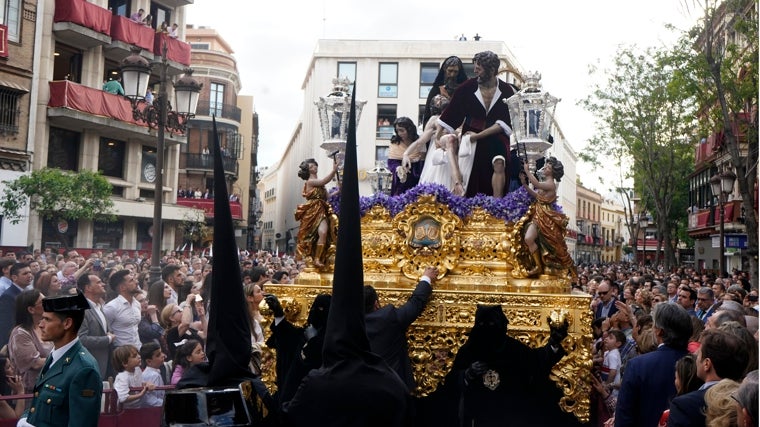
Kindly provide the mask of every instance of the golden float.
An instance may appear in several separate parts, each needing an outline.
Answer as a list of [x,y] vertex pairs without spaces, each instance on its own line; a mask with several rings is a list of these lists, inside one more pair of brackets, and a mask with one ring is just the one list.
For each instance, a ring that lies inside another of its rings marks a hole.
[[[562,343],[568,354],[552,369],[550,377],[563,392],[559,405],[563,411],[571,413],[581,422],[588,422],[592,342],[590,296],[570,294],[570,272],[550,270],[535,278],[525,277],[529,264],[519,230],[514,230],[525,218],[507,221],[494,215],[485,207],[473,206],[463,218],[454,213],[451,205],[443,202],[440,190],[426,195],[424,189],[416,194],[416,200],[407,204],[394,215],[388,208],[379,203],[366,209],[361,219],[364,283],[374,286],[382,303],[399,306],[407,300],[426,266],[436,266],[440,272],[432,297],[423,313],[408,330],[409,349],[419,395],[427,395],[436,389],[450,370],[457,352],[467,338],[466,333],[472,328],[477,304],[501,305],[509,321],[509,335],[534,348],[545,345],[549,335],[549,322],[569,321],[569,335]],[[311,266],[299,275],[294,285],[267,285],[267,291],[278,295],[289,320],[296,324],[304,324],[311,303],[317,295],[331,290],[333,259],[321,270]],[[264,377],[268,384],[273,385],[273,377]],[[269,354],[265,363],[273,363],[273,356]]]

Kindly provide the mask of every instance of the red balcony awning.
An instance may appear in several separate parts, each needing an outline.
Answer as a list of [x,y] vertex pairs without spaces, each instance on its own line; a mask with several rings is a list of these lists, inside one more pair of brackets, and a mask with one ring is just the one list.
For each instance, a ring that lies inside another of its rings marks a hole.
[[150,27],[144,25],[133,21],[126,17],[118,15],[113,15],[111,23],[111,35],[112,39],[124,42],[128,44],[135,45],[148,51],[152,51],[154,44],[155,31]]
[[168,36],[168,34],[162,33],[156,33],[154,37],[154,43],[153,50],[154,54],[160,57],[162,54],[162,48],[164,43],[166,43],[167,49],[167,58],[172,61],[179,63],[186,66],[190,66],[191,62],[191,49],[190,44]]
[[702,211],[697,213],[697,224],[696,228],[698,228],[707,227],[710,215],[709,209],[705,211]]
[[134,120],[130,101],[125,97],[109,93],[102,90],[88,87],[69,81],[49,81],[50,97],[47,107],[63,107],[95,115],[107,117],[141,126],[147,127],[146,123]]
[[92,3],[82,0],[55,0],[55,7],[54,22],[70,22],[93,30],[99,33],[105,34],[110,36],[111,28],[111,18],[112,14],[109,10]]
[[[207,218],[214,218],[214,199],[177,198],[177,204],[179,205],[203,210]],[[232,218],[240,220],[243,219],[242,214],[242,205],[238,202],[230,202],[230,206]]]
[[[145,122],[134,120],[131,103],[128,99],[120,95],[111,94],[100,89],[87,87],[70,81],[49,81],[50,97],[47,107],[54,108],[66,108],[99,116],[106,117],[144,127],[148,126]],[[142,109],[146,106],[145,102],[138,104],[138,109]],[[180,133],[171,133],[178,135]]]
[[4,25],[0,25],[0,57],[8,58],[9,54],[8,49],[8,28]]

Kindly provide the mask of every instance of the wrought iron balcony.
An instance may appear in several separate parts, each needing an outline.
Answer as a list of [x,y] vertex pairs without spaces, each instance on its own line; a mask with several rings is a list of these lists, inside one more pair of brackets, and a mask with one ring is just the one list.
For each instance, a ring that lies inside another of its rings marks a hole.
[[[180,157],[180,169],[186,169],[205,170],[212,171],[214,167],[214,156],[210,154],[182,153]],[[237,176],[238,174],[238,163],[236,158],[228,157],[223,158],[223,167],[225,172]]]
[[241,116],[241,109],[234,105],[218,103],[205,100],[199,100],[196,111],[196,117],[201,116],[210,116],[214,115],[218,118],[222,118],[240,122]]

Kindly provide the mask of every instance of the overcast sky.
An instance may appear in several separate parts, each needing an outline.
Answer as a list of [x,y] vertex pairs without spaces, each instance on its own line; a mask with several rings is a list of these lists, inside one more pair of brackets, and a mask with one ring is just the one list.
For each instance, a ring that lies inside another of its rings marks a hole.
[[[557,117],[565,136],[576,151],[581,151],[594,131],[594,117],[575,104],[585,97],[592,82],[588,74],[589,64],[608,64],[619,46],[636,44],[641,47],[670,45],[676,36],[664,27],[669,23],[683,29],[693,24],[695,14],[685,8],[692,0],[586,0],[579,2],[560,0],[534,0],[519,2],[471,2],[441,0],[430,2],[390,0],[375,2],[351,0],[335,0],[243,2],[236,0],[196,0],[188,9],[187,24],[215,28],[234,50],[242,82],[241,95],[252,95],[260,125],[259,166],[269,166],[279,159],[295,128],[303,104],[301,86],[318,39],[421,40],[451,40],[463,33],[469,39],[477,33],[485,40],[505,41],[524,71],[541,71],[544,90],[562,99],[557,108]],[[578,164],[577,168],[584,185],[605,194],[612,185],[599,184],[598,172],[592,172],[587,165]]]

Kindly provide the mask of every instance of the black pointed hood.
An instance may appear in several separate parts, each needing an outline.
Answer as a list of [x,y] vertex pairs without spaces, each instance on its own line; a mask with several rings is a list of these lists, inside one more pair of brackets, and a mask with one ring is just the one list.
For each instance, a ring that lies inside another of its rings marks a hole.
[[325,342],[323,350],[323,366],[328,367],[340,359],[364,358],[364,354],[370,351],[369,342],[365,331],[363,292],[363,269],[359,202],[356,130],[355,85],[351,103],[341,190],[339,222],[331,304],[327,321]]
[[365,328],[363,298],[364,294],[356,144],[355,90],[352,96],[340,206],[340,214],[331,303],[327,320],[323,350],[323,366],[318,369],[312,369],[302,382],[291,400],[283,403],[283,412],[291,426],[371,426],[398,427],[409,425],[410,396],[406,385],[381,357],[371,352]]
[[214,250],[207,344],[206,351],[210,367],[208,378],[208,386],[226,385],[238,379],[253,376],[248,366],[250,360],[251,342],[250,317],[243,290],[240,266],[223,166],[223,160],[215,118],[213,124],[214,144],[213,148],[214,166],[214,229],[213,246]]

